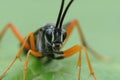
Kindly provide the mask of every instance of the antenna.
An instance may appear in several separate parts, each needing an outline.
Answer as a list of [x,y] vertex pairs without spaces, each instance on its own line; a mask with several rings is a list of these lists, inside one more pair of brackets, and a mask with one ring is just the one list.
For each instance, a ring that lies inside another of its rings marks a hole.
[[68,10],[70,6],[74,0],[71,0],[68,4],[62,16],[60,23],[60,29],[61,29],[63,21]]
[[62,0],[61,5],[61,7],[59,13],[56,24],[56,28],[59,28],[59,25],[58,27],[60,20],[63,10],[64,4],[64,0]]

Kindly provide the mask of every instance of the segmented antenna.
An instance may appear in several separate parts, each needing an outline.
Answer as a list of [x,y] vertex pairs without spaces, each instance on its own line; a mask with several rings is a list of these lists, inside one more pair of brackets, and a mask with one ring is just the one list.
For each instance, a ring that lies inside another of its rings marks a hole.
[[68,4],[63,13],[64,4],[64,0],[62,0],[61,5],[61,6],[57,20],[56,25],[55,29],[56,28],[58,30],[60,30],[62,26],[63,21],[68,10],[70,6],[74,0],[71,0]]
[[70,6],[74,0],[71,0],[68,4],[62,16],[60,23],[60,29],[61,29],[63,21],[68,10]]
[[58,27],[60,20],[63,10],[64,4],[64,0],[62,0],[61,5],[61,7],[59,13],[56,24],[56,28],[59,28],[59,25]]

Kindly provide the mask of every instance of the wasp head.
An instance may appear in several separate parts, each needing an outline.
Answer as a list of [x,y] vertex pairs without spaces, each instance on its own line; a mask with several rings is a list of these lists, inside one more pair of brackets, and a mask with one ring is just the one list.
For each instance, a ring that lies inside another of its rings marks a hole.
[[52,26],[47,29],[46,28],[45,35],[45,39],[48,45],[49,44],[51,46],[54,51],[59,51],[61,49],[62,45],[63,44],[65,39],[66,39],[66,31],[64,29],[58,30],[55,29],[55,26],[52,25]]

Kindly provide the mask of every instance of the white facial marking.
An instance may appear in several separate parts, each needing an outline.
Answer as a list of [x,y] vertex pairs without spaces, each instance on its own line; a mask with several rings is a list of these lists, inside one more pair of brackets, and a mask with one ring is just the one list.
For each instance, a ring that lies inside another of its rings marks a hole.
[[53,26],[50,26],[50,28],[53,28]]
[[63,35],[61,33],[61,43],[63,40]]
[[45,41],[50,45],[52,44],[47,40],[46,34],[44,37],[45,37]]
[[54,40],[54,33],[52,31],[52,43]]
[[55,46],[54,42],[52,46],[55,47]]

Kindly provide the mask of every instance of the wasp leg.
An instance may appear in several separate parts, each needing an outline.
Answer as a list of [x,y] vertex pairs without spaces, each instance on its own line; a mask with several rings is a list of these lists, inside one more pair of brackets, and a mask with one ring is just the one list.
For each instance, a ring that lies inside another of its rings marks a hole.
[[78,66],[77,64],[78,68],[78,80],[80,80],[81,70],[81,65],[82,59],[82,55],[81,51],[80,51],[78,59]]
[[28,67],[28,62],[30,54],[31,54],[37,57],[41,57],[42,55],[42,53],[31,50],[29,50],[27,54],[27,55],[24,67],[23,76],[23,80],[27,79],[26,78],[26,74]]
[[32,55],[36,57],[40,57],[42,53],[40,53],[36,51],[35,42],[34,34],[32,32],[29,37],[30,41],[30,47],[31,47],[29,51],[27,52],[31,51]]
[[94,79],[95,80],[96,80],[96,79],[93,68],[92,67],[88,54],[88,53],[85,47],[78,45],[77,45],[73,46],[73,47],[69,49],[64,51],[63,53],[63,57],[66,58],[71,56],[77,53],[78,52],[80,52],[78,60],[78,70],[79,68],[78,76],[78,80],[80,80],[80,76],[81,64],[81,57],[82,59],[81,55],[82,57],[81,52],[82,49],[85,51],[86,57],[88,64],[88,66],[90,71],[90,75],[92,75]]
[[32,33],[31,32],[30,39],[30,46],[33,51],[36,51],[35,40],[34,34]]
[[15,62],[20,56],[22,53],[22,51],[27,41],[29,36],[27,36],[22,45],[19,51],[16,56],[8,67],[0,76],[0,80],[1,79],[5,76],[8,71],[12,66]]
[[[76,27],[79,33],[81,41],[82,41],[83,47],[84,45],[87,49],[88,50],[97,58],[104,61],[108,60],[108,58],[103,56],[99,54],[87,44],[86,40],[83,33],[80,25],[78,21],[79,20],[74,19],[76,20],[74,20],[69,23],[65,25],[64,26],[65,29],[67,29],[67,37],[64,43],[65,44],[68,40],[68,39],[72,32],[75,27]],[[63,46],[64,46],[64,45],[63,44]]]
[[[17,59],[21,56],[22,52],[25,47],[26,44],[29,37],[32,33],[28,35],[25,39],[19,51],[16,56],[7,68],[0,76],[0,80],[3,78],[13,65]],[[40,56],[42,54],[35,54],[33,53],[34,56]]]
[[[3,37],[7,30],[10,28],[13,33],[19,41],[23,44],[24,43],[24,39],[21,35],[19,31],[17,29],[15,25],[11,23],[10,23],[6,25],[0,33],[0,39],[1,41]],[[27,42],[25,46],[28,50],[29,48],[29,46]]]
[[30,39],[30,45],[31,49],[28,51],[25,63],[24,67],[23,76],[23,80],[27,79],[26,78],[26,74],[28,66],[28,62],[30,54],[31,54],[37,57],[41,57],[42,55],[42,53],[38,52],[36,52],[35,42],[34,35],[32,32],[29,39]]

